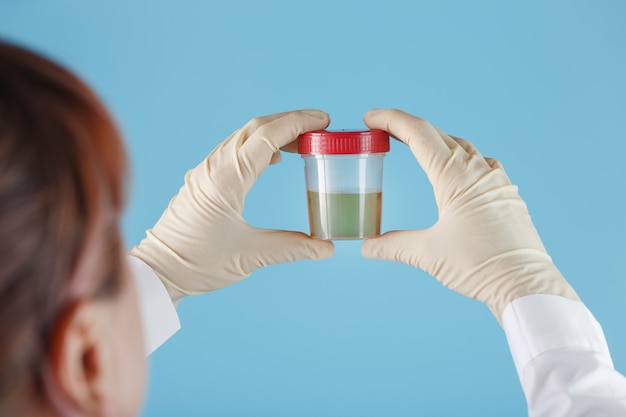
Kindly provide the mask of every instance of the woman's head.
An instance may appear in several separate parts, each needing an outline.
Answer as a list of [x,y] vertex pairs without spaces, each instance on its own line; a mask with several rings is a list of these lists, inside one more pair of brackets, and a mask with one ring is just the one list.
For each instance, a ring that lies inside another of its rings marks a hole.
[[124,199],[123,183],[126,171],[126,158],[121,139],[108,113],[88,87],[65,69],[38,55],[0,41],[0,341],[0,415],[21,415],[33,406],[40,410],[59,408],[84,415],[114,412],[123,415],[136,406],[127,396],[140,397],[124,384],[143,384],[142,349],[137,308],[134,301],[133,287],[126,272],[118,222]]

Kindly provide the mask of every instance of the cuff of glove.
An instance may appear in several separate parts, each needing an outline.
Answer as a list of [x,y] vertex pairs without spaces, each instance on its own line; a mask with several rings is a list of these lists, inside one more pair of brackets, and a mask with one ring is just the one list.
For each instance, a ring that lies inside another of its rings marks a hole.
[[502,323],[518,374],[522,378],[524,369],[529,362],[543,353],[551,350],[564,349],[593,352],[600,354],[606,361],[609,366],[613,367],[605,337],[600,325],[582,302],[554,295],[536,294],[519,298],[508,304],[502,313]]
[[[164,265],[169,265],[163,260],[167,259],[176,258],[177,256],[173,251],[153,235],[151,231],[147,231],[148,236],[140,245],[136,246],[129,251],[129,255],[140,260],[151,269],[151,270],[158,278],[165,289],[176,309],[183,297],[190,294],[187,293],[174,283],[168,279],[166,277],[162,270]],[[181,259],[176,259],[176,263],[183,263]],[[169,262],[170,265],[174,262]]]

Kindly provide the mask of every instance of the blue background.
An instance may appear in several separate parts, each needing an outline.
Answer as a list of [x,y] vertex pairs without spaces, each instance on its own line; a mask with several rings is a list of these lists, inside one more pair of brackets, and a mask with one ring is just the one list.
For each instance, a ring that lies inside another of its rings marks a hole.
[[[140,240],[179,188],[185,171],[198,163],[216,145],[252,117],[298,108],[320,108],[330,113],[333,128],[362,128],[362,115],[371,107],[397,107],[425,118],[450,133],[471,140],[485,155],[499,158],[520,190],[553,259],[604,327],[617,369],[626,373],[626,309],[624,192],[626,143],[626,2],[620,1],[326,1],[191,1],[137,0],[79,1],[5,0],[0,3],[0,35],[42,51],[75,70],[95,88],[117,118],[126,138],[133,166],[129,207],[123,223],[128,247]],[[227,289],[182,301],[179,311],[184,328],[154,354],[144,416],[373,416],[438,415],[525,416],[526,406],[502,330],[486,307],[446,289],[421,271],[402,265],[362,259],[359,242],[342,242],[331,260],[272,266]],[[297,155],[285,155],[282,164],[268,168],[246,200],[245,217],[256,226],[308,231],[302,162]],[[385,163],[383,230],[427,227],[437,219],[432,190],[419,166],[404,145],[394,143]]]

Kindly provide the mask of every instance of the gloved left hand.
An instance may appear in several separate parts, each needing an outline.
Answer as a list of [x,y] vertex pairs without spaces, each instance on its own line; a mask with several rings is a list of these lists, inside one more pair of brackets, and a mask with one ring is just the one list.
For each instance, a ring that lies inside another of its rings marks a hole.
[[260,229],[250,226],[242,217],[245,196],[261,173],[272,163],[280,161],[280,148],[293,142],[303,132],[327,128],[329,121],[328,114],[315,110],[304,110],[284,113],[253,119],[214,149],[204,161],[186,174],[184,184],[155,225],[140,244],[129,252],[147,263],[163,282],[175,305],[186,295],[200,294],[225,287],[248,276],[258,268],[272,264],[308,259],[321,259],[331,257],[334,249],[332,242],[314,239],[304,233],[288,231]]

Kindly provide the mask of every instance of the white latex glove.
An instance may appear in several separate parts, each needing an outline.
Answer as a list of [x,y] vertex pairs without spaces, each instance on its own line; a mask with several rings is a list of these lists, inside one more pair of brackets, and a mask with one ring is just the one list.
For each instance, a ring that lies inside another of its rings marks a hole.
[[448,135],[423,120],[398,110],[372,110],[365,115],[365,123],[371,128],[387,130],[392,136],[407,144],[426,173],[433,187],[439,214],[439,220],[429,229],[410,231],[391,231],[379,237],[366,240],[362,247],[363,256],[370,258],[391,260],[408,264],[426,271],[446,286],[466,296],[487,304],[499,321],[506,305],[515,299],[529,294],[552,294],[578,300],[578,296],[561,274],[548,255],[532,222],[525,203],[518,194],[517,186],[512,185],[498,160],[483,157],[469,142]]
[[280,161],[280,148],[292,142],[303,132],[326,128],[329,123],[329,115],[315,110],[302,110],[253,119],[214,149],[204,161],[186,174],[184,184],[145,239],[129,253],[148,264],[162,281],[175,304],[185,295],[200,294],[225,287],[246,277],[258,268],[272,264],[308,259],[321,259],[330,257],[335,249],[331,242],[314,239],[304,233],[288,231],[259,229],[251,226],[242,218],[245,197],[258,177],[270,164]]

